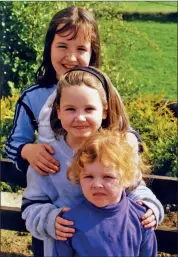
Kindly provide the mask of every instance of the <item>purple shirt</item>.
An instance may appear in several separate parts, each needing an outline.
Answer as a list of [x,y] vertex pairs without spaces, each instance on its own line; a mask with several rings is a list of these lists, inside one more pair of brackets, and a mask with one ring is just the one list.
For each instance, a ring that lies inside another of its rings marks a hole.
[[141,256],[150,257],[157,256],[157,244],[155,235],[153,229],[146,229],[141,225],[140,218],[145,212],[145,208],[135,203],[126,197],[125,192],[123,192],[121,200],[118,204],[106,206],[107,207],[97,207],[89,202],[85,199],[81,204],[65,213],[64,213],[63,217],[74,222],[75,232],[72,238],[65,241],[55,241],[54,247],[53,256],[69,257],[76,256],[91,256],[89,257],[100,256],[104,257],[106,256],[110,257],[123,256],[121,257],[130,256]]

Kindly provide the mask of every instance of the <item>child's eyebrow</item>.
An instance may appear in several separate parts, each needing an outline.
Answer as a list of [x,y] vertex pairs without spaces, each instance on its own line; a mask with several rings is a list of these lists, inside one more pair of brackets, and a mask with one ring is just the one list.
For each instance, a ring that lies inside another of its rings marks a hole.
[[110,173],[106,173],[102,174],[105,176],[109,176],[116,177],[116,174]]
[[78,47],[84,47],[85,49],[86,45],[78,45]]
[[86,107],[93,107],[94,108],[95,107],[96,109],[96,106],[92,104],[86,104]]
[[82,170],[81,173],[81,175],[91,175],[91,172],[87,172]]
[[66,45],[66,43],[64,42],[59,41],[57,42],[55,43],[57,44]]
[[75,106],[71,104],[67,104],[63,106],[64,108],[69,107],[75,107]]

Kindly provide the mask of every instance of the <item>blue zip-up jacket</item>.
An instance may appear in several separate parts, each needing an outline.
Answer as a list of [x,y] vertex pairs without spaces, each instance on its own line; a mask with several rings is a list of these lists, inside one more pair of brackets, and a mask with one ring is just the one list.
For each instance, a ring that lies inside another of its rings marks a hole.
[[[56,95],[56,85],[45,87],[38,85],[33,85],[24,90],[17,103],[15,112],[13,125],[11,133],[8,138],[6,144],[6,151],[8,155],[9,159],[11,159],[15,164],[17,169],[21,171],[26,171],[29,163],[21,157],[21,151],[24,145],[30,143],[34,143],[36,139],[35,132],[39,130],[39,127],[50,126],[50,121],[44,124],[43,118],[47,115],[49,120],[52,108],[51,107]],[[40,142],[40,138],[37,140]],[[46,143],[44,142],[41,141],[41,143]]]

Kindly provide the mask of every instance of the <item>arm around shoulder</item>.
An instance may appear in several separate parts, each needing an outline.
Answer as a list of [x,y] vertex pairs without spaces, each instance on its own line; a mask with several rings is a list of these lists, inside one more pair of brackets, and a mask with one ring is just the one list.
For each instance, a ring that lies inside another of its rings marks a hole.
[[137,201],[142,201],[143,203],[144,204],[153,211],[156,218],[156,220],[157,224],[161,223],[164,218],[164,211],[163,207],[161,203],[156,197],[152,191],[146,186],[144,181],[142,180],[140,184],[135,188],[131,191],[129,191],[128,196],[131,199],[136,202]]
[[42,186],[44,183],[49,184],[48,190],[52,190],[52,186],[47,177],[43,177],[34,171],[31,166],[30,166],[27,172],[27,187],[24,192],[22,202],[22,217],[25,221],[27,230],[35,237],[42,240],[46,239],[50,237],[56,238],[55,231],[55,220],[58,214],[61,212],[62,208],[56,206],[52,203],[50,198],[48,194],[43,190]]

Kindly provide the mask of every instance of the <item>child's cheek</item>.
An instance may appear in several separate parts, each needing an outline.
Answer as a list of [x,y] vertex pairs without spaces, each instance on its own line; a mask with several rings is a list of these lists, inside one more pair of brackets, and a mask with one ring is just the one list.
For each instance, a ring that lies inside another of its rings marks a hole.
[[84,190],[89,189],[92,187],[92,183],[89,181],[85,181],[82,183],[82,187]]
[[110,190],[114,189],[116,186],[116,184],[113,180],[111,183],[111,181],[107,183],[105,183],[105,188],[109,189]]
[[119,184],[119,182],[115,180],[112,180],[114,181],[110,181],[109,183],[106,183],[106,188],[111,191],[116,191],[114,190],[118,191],[120,187]]

